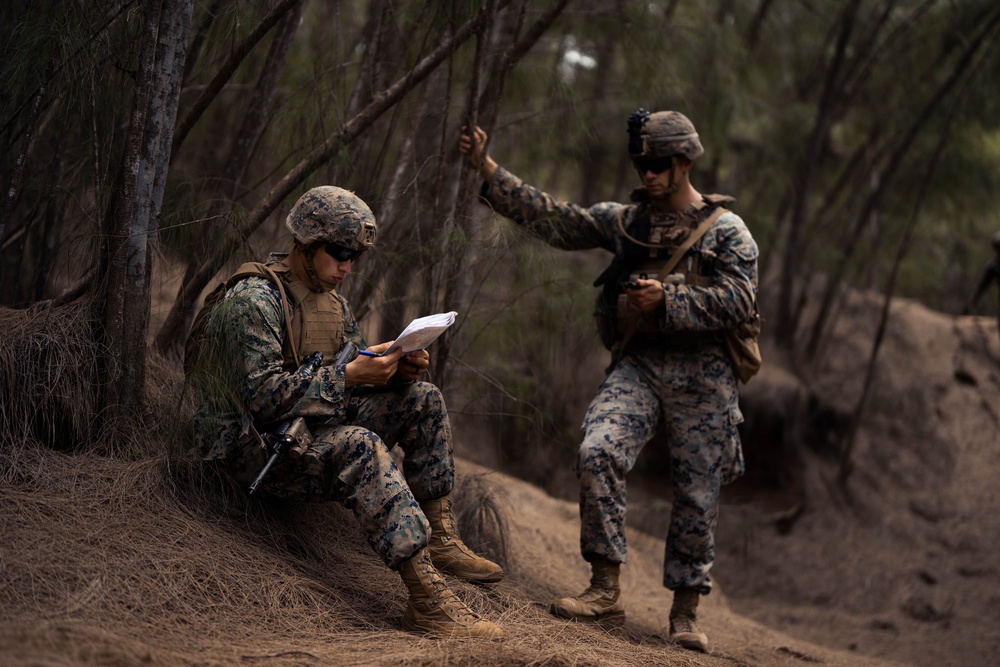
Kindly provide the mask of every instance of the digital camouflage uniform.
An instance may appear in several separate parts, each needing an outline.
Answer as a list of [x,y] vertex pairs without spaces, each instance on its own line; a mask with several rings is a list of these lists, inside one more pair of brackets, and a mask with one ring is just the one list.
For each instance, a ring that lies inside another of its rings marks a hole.
[[[726,348],[718,332],[746,320],[753,310],[757,284],[757,246],[740,216],[726,211],[685,256],[694,258],[708,277],[705,286],[665,284],[666,307],[655,322],[658,333],[640,333],[631,338],[625,350],[614,349],[616,361],[587,410],[582,426],[585,433],[575,468],[580,479],[581,549],[584,559],[625,563],[627,555],[625,527],[626,501],[625,476],[657,429],[663,428],[671,447],[673,507],[666,543],[663,583],[669,589],[694,588],[706,595],[711,589],[710,569],[714,560],[714,537],[721,486],[741,476],[744,465],[737,427],[743,418],[738,406],[738,389]],[[484,184],[482,194],[491,207],[552,246],[567,250],[603,248],[620,256],[624,242],[618,229],[619,218],[632,235],[650,217],[650,204],[600,203],[586,208],[560,202],[500,167],[492,181]],[[715,206],[705,206],[703,211],[691,212],[691,220],[704,219]]]
[[[270,432],[280,420],[304,416],[314,439],[302,457],[282,456],[262,483],[259,490],[277,497],[311,501],[335,500],[354,512],[376,554],[393,570],[428,543],[428,523],[417,502],[447,496],[455,483],[450,423],[442,395],[435,385],[423,382],[392,382],[385,387],[361,386],[345,389],[345,366],[324,365],[314,375],[298,372],[283,361],[283,344],[287,335],[279,289],[269,278],[252,276],[236,281],[213,312],[207,327],[213,339],[235,341],[231,346],[233,384],[244,399],[248,417],[206,395],[195,416],[196,440],[205,459],[215,461],[238,482],[248,485],[262,469],[269,455],[253,431]],[[344,309],[344,338],[365,350],[366,344],[346,301],[337,295]],[[397,443],[405,453],[402,473],[387,451]]]

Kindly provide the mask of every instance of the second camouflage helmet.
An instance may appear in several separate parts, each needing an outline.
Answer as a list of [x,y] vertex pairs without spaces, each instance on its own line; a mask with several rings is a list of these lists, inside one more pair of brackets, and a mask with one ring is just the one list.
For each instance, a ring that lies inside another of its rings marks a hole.
[[319,186],[304,193],[293,206],[286,220],[286,225],[296,240],[305,245],[317,242],[334,243],[355,250],[366,250],[374,245],[376,234],[375,216],[365,202],[353,193],[335,186]]
[[692,161],[703,154],[704,150],[693,123],[684,115],[675,111],[663,111],[651,113],[641,108],[628,117],[629,153],[632,159],[642,158],[683,156]]

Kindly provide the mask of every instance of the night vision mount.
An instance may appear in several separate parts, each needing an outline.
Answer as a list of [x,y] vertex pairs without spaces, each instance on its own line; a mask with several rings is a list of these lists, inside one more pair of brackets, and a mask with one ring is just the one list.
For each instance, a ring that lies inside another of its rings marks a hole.
[[628,151],[632,155],[641,155],[644,149],[642,134],[642,128],[649,119],[651,114],[642,107],[630,114],[627,121],[628,125],[629,141]]

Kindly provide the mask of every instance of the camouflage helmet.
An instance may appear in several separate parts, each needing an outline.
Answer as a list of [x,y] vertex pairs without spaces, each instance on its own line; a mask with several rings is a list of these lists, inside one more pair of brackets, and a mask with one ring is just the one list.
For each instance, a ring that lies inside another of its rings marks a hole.
[[674,111],[663,111],[651,113],[641,108],[628,117],[629,151],[631,159],[672,157],[679,155],[693,161],[703,154],[704,150],[699,140],[697,131],[691,121],[681,113]]
[[996,252],[1000,253],[1000,231],[996,231],[991,237],[991,243],[993,247]]
[[319,242],[334,243],[355,250],[366,250],[374,245],[376,234],[375,216],[365,202],[353,193],[335,186],[319,186],[304,193],[293,206],[286,220],[286,225],[296,240],[305,245]]

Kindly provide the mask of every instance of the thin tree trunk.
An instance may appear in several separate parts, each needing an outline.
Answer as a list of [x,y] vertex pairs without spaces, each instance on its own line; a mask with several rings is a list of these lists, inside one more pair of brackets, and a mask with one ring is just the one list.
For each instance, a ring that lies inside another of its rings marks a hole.
[[878,187],[868,198],[847,237],[836,266],[826,285],[818,314],[813,324],[807,347],[809,356],[815,356],[821,336],[827,324],[829,312],[838,287],[841,283],[848,264],[856,249],[862,232],[870,217],[877,209],[892,180],[919,134],[926,126],[935,112],[944,102],[972,61],[975,55],[1000,24],[1000,10],[992,8],[992,16],[987,15],[986,20],[980,23],[983,27],[979,34],[969,41],[966,49],[950,74],[927,103],[901,139],[889,157]]
[[954,119],[973,84],[986,61],[984,57],[966,82],[963,90],[959,95],[959,99],[953,106],[945,127],[929,163],[920,188],[918,189],[919,195],[899,246],[885,287],[883,305],[878,328],[874,339],[861,394],[856,404],[841,452],[837,478],[837,484],[843,492],[847,493],[847,483],[853,471],[853,454],[857,436],[874,380],[878,357],[887,327],[891,305],[901,265],[908,252],[932,181],[944,152],[949,143]]
[[885,284],[881,314],[866,370],[861,393],[855,407],[841,453],[837,477],[837,482],[842,490],[846,490],[846,485],[853,470],[852,457],[858,431],[873,383],[878,357],[888,324],[890,310],[901,264],[908,252],[913,235],[920,217],[930,180],[934,174],[950,133],[946,131],[942,135],[925,175],[918,199],[899,246],[888,278]]
[[172,143],[171,156],[176,155],[191,130],[251,51],[273,26],[277,24],[293,6],[302,0],[282,0],[254,29],[231,53],[227,60],[177,124]]
[[772,5],[772,0],[761,0],[760,4],[752,20],[745,39],[748,47],[748,51],[752,53],[757,46],[762,29]]
[[838,106],[838,96],[844,63],[860,0],[850,0],[841,16],[841,27],[834,55],[826,74],[824,88],[817,109],[816,117],[796,184],[794,206],[789,224],[779,288],[776,329],[776,339],[781,347],[790,347],[795,337],[795,332],[792,327],[793,315],[791,306],[794,299],[794,286],[798,273],[798,264],[801,254],[802,233],[805,222],[825,139],[834,115],[834,108]]
[[[29,150],[33,143],[41,106],[48,90],[44,81],[36,92],[25,130],[21,138],[21,146],[10,177],[6,185],[3,203],[0,207],[0,247],[3,243],[6,222],[20,193],[20,184]],[[46,82],[51,78],[51,72],[43,78]]]
[[226,171],[227,182],[226,191],[229,200],[233,200],[239,197],[243,179],[253,153],[266,125],[266,121],[279,77],[285,66],[290,48],[300,23],[306,0],[297,0],[280,22],[252,96],[247,105],[247,111],[228,160]]
[[[919,18],[929,10],[936,0],[926,0],[916,8],[885,37],[880,36],[895,10],[899,0],[886,0],[877,18],[866,34],[850,46],[851,55],[841,69],[843,73],[833,99],[837,110],[830,112],[828,125],[834,121],[840,110],[849,107],[856,96],[864,89],[862,85],[877,68],[881,55],[887,52],[898,39],[905,35],[908,27],[915,26]],[[841,177],[825,195],[823,204],[818,207],[814,216],[819,221],[827,220],[840,221],[842,213],[832,207],[843,188],[850,184],[853,176],[862,160],[872,164],[877,164],[884,149],[874,151],[867,145],[858,149],[853,159],[843,168]],[[795,337],[802,314],[801,307],[789,306],[791,320],[779,324],[778,328],[784,344],[788,346]],[[798,232],[794,257],[809,257],[810,236],[818,239],[820,235],[811,235],[803,231]],[[814,356],[818,349],[818,341],[808,346],[808,355]],[[801,282],[802,276],[796,267],[791,277],[793,282]],[[781,305],[788,305],[796,298],[789,292],[789,301],[781,301]],[[874,127],[870,135],[879,137],[882,133]],[[796,303],[806,303],[801,292]],[[787,262],[782,265],[783,270],[789,268]],[[804,219],[799,227],[806,227]],[[788,278],[787,274],[782,274],[783,280]],[[824,94],[824,100],[832,99]],[[800,212],[797,206],[794,213]]]
[[[488,133],[492,133],[509,72],[529,51],[557,19],[568,4],[568,0],[556,0],[521,34],[528,3],[523,4],[516,19],[507,24],[507,40],[511,43],[509,49],[491,64],[489,77],[480,83],[477,77],[474,81],[465,118],[468,125],[483,124]],[[452,259],[445,264],[443,283],[446,308],[457,310],[462,316],[466,315],[471,305],[475,278],[474,269],[478,262],[477,244],[480,236],[478,217],[471,211],[478,187],[479,175],[470,168],[466,160],[458,158],[462,192],[458,194],[452,219],[463,228],[463,252],[447,252],[445,256]],[[461,322],[448,329],[435,346],[436,383],[443,386],[447,382],[448,366],[453,338],[460,331]]]
[[197,29],[194,33],[194,37],[185,62],[184,80],[188,79],[201,54],[201,48],[212,25],[221,8],[224,1],[233,1],[231,0],[213,0],[205,11],[205,14]]
[[[39,85],[39,89],[48,87],[52,82],[62,71],[67,62],[73,62],[79,58],[81,53],[93,47],[94,43],[134,4],[134,0],[120,0],[117,7],[106,12],[108,18],[93,34],[90,38],[81,45],[70,55],[51,68],[46,74]],[[4,135],[16,121],[25,107],[36,99],[39,91],[37,88],[11,114],[8,119],[0,128],[0,136]]]
[[[287,54],[301,18],[305,0],[299,0],[282,19],[246,111],[243,122],[228,159],[219,205],[214,214],[214,218],[221,219],[231,213],[234,201],[239,197],[243,179],[254,150],[266,124],[267,115],[277,82],[287,58]],[[176,332],[189,330],[194,313],[192,309],[183,310],[172,309],[156,336],[154,346],[163,355],[175,354],[180,348],[181,341]],[[218,225],[203,225],[204,247],[215,248],[224,230]],[[196,258],[188,264],[180,288],[182,292],[197,271],[200,263]]]

